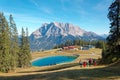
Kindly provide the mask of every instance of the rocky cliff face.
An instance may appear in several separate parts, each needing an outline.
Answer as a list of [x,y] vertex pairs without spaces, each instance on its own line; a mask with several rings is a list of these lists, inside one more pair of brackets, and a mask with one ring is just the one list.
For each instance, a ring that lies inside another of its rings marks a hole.
[[47,23],[43,24],[40,28],[33,32],[30,36],[31,49],[34,50],[46,49],[50,49],[54,47],[55,45],[63,43],[67,40],[81,39],[86,40],[96,40],[103,39],[103,38],[95,33],[91,32],[88,32],[84,30],[77,26],[71,25],[73,24],[65,23],[52,22],[52,23],[47,24],[49,23]]

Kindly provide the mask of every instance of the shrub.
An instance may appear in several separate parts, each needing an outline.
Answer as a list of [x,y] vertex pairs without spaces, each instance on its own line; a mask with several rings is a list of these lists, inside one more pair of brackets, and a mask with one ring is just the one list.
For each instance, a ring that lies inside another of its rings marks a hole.
[[114,62],[118,59],[115,57],[114,57],[112,58],[112,62]]

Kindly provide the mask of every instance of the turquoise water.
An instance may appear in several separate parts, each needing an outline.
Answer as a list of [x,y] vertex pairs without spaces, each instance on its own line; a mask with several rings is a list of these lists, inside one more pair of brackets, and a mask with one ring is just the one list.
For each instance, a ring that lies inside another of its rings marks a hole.
[[76,59],[78,57],[74,56],[49,56],[51,57],[46,57],[38,59],[32,62],[32,66],[47,66],[54,65],[67,62],[70,62]]

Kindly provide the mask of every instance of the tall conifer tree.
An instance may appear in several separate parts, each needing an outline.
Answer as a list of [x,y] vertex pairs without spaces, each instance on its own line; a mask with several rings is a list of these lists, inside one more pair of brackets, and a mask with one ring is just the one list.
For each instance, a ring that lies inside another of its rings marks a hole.
[[10,34],[9,30],[9,26],[7,21],[4,16],[3,13],[0,13],[0,71],[4,72],[8,72],[10,69],[10,35],[8,34]]
[[111,23],[109,24],[111,24],[110,29],[110,33],[108,37],[107,36],[107,40],[110,54],[111,53],[120,53],[120,0],[114,0],[114,2],[110,5],[109,10],[108,17]]
[[26,53],[27,59],[26,64],[28,67],[31,66],[30,61],[31,59],[30,48],[29,35],[28,28],[26,28],[26,43],[25,41],[26,45],[25,43]]
[[20,41],[20,50],[18,56],[18,66],[22,68],[26,67],[25,66],[24,62],[25,58],[24,51],[25,53],[25,32],[23,28],[22,27],[22,31]]
[[113,0],[113,3],[110,5],[109,10],[108,17],[110,21],[110,29],[109,36],[107,38],[107,47],[106,52],[104,49],[102,53],[103,61],[105,62],[106,60],[108,64],[109,61],[109,63],[113,62],[113,59],[115,62],[115,58],[117,61],[119,57],[120,59],[120,0]]
[[[31,57],[30,53],[30,49],[28,35],[28,30],[26,34],[23,28],[22,27],[22,31],[21,42],[20,48],[19,59],[19,66],[23,68],[29,67],[30,65],[30,61]],[[27,35],[27,36],[26,37],[26,35]]]
[[16,25],[13,19],[12,15],[10,15],[9,19],[10,21],[8,26],[8,23],[6,19],[3,14],[4,13],[0,13],[0,72],[7,72],[13,70],[15,70],[17,66],[18,67],[25,68],[30,66],[31,55],[30,54],[30,46],[29,42],[28,29],[26,29],[26,34],[23,28],[22,29],[22,35],[20,40],[21,42],[19,47],[18,36],[18,34]]
[[9,18],[10,22],[10,35],[11,41],[10,48],[11,60],[10,64],[11,62],[10,66],[11,64],[11,70],[15,70],[16,66],[17,68],[17,64],[18,58],[17,60],[18,56],[19,49],[18,40],[18,34],[16,25],[13,19],[12,15],[11,14]]

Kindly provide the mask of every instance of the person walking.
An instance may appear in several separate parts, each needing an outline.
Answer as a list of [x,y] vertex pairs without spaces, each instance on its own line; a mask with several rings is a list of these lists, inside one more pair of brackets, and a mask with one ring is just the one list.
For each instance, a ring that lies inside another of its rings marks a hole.
[[90,57],[89,62],[89,66],[93,65],[92,64],[92,59]]
[[93,63],[93,65],[96,66],[96,60],[94,58]]
[[86,61],[84,61],[83,64],[84,67],[86,67]]
[[80,66],[81,68],[83,64],[81,60],[79,62]]

